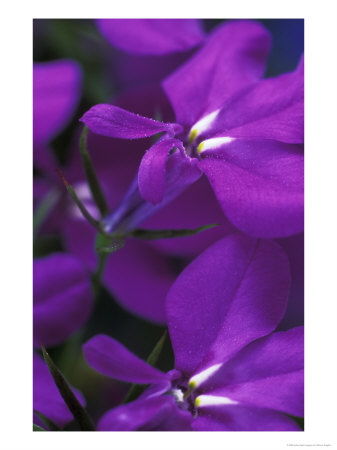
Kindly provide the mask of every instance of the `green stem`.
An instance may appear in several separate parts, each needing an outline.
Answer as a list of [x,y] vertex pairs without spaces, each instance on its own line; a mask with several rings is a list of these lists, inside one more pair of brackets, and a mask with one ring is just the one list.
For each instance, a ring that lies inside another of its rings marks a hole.
[[108,213],[109,211],[108,205],[101,187],[97,176],[89,153],[87,147],[87,142],[88,128],[85,126],[83,129],[80,139],[80,145],[79,143],[81,157],[87,181],[93,198],[99,210],[102,217]]

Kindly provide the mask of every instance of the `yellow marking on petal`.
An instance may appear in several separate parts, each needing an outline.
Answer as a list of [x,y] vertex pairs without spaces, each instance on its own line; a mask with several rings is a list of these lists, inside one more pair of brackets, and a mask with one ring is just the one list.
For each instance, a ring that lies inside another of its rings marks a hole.
[[193,390],[194,389],[197,387],[197,384],[194,380],[190,380],[188,384],[189,388]]
[[191,130],[188,137],[189,143],[193,143],[196,138],[198,133],[197,128],[196,130],[195,128]]
[[200,154],[203,150],[204,144],[205,146],[204,142],[204,141],[200,143],[197,148],[197,153]]

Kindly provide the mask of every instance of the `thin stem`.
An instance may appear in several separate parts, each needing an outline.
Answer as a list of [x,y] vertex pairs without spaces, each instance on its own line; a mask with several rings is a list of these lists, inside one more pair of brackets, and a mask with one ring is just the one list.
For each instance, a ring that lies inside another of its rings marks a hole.
[[79,148],[80,146],[80,153],[87,181],[93,198],[99,210],[102,218],[110,211],[102,189],[97,176],[89,153],[87,147],[87,141],[88,129],[85,125],[81,134]]

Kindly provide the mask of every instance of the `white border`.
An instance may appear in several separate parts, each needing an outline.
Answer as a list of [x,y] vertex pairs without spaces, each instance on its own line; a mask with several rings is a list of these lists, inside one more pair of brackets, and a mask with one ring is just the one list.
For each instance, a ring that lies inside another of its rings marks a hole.
[[[288,444],[314,447],[329,444],[336,449],[336,385],[337,381],[336,360],[336,254],[337,250],[336,175],[337,76],[336,49],[337,38],[336,25],[337,10],[335,1],[322,0],[318,2],[285,0],[279,2],[252,0],[192,2],[173,1],[167,2],[150,1],[126,2],[98,1],[66,1],[49,2],[39,1],[7,2],[2,4],[1,41],[2,45],[1,158],[1,201],[2,207],[1,234],[5,249],[2,256],[1,372],[1,425],[0,446],[6,450],[111,449],[169,449],[176,448],[245,450],[249,449],[270,450],[285,449]],[[134,17],[271,18],[305,18],[306,40],[306,293],[306,430],[301,433],[165,433],[121,433],[34,433],[31,429],[31,250],[31,157],[32,127],[31,102],[32,18],[130,17],[130,11]]]

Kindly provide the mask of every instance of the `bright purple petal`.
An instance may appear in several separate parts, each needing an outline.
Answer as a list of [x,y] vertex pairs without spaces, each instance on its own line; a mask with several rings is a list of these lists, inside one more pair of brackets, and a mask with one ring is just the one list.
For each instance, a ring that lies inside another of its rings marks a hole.
[[174,148],[179,148],[183,150],[181,141],[174,139],[166,139],[159,141],[150,148],[145,154],[141,162],[138,174],[138,182],[140,193],[144,199],[154,204],[160,203],[164,196],[165,186],[166,162],[170,151]]
[[34,306],[33,310],[34,322],[34,346],[40,346],[42,342],[45,346],[50,346],[58,344],[67,338],[87,321],[91,311],[93,302],[93,296],[88,272],[82,262],[72,255],[59,253],[51,255],[34,261],[34,279],[33,288]]
[[45,63],[35,63],[33,69],[33,104],[34,146],[43,144],[49,141],[58,134],[67,123],[71,117],[80,98],[82,79],[81,69],[75,61],[69,60],[61,60]]
[[257,140],[235,139],[216,150],[206,150],[201,153],[200,167],[205,173],[225,214],[234,225],[242,231],[252,236],[268,238],[275,237],[285,237],[302,231],[304,224],[304,172],[304,166],[303,155],[301,146],[286,144],[270,140]]
[[279,332],[258,340],[244,348],[236,356],[217,371],[202,387],[204,392],[208,395],[223,396],[243,404],[277,410],[296,416],[303,416],[304,410],[304,389],[303,368],[304,364],[303,327],[299,327],[285,332]]
[[184,270],[172,287],[167,297],[167,313],[169,329],[176,360],[176,368],[189,375],[220,362],[225,362],[245,345],[252,341],[269,333],[276,327],[285,311],[290,282],[288,261],[280,247],[272,241],[256,240],[240,234],[235,234],[218,241],[205,251]]
[[86,359],[90,365],[97,371],[107,376],[124,381],[139,384],[146,384],[166,380],[166,375],[151,366],[133,354],[117,341],[110,337],[105,335],[97,335],[88,341],[83,347],[83,352]]
[[302,58],[298,67],[294,72],[263,80],[227,104],[218,115],[212,127],[212,133],[225,133],[229,136],[234,137],[272,139],[288,143],[304,143],[304,63]]
[[152,55],[161,55],[174,52],[179,52],[188,50],[200,44],[204,38],[204,34],[200,21],[196,19],[99,19],[97,23],[99,30],[112,45],[124,51],[137,54]]
[[135,114],[113,105],[105,104],[99,104],[94,106],[81,117],[80,121],[84,122],[91,131],[104,136],[126,139],[137,139],[151,136],[161,132],[166,132],[172,135],[180,131],[180,126],[176,124],[163,123],[152,119]]
[[[57,425],[62,428],[69,422],[73,420],[73,416],[64,402],[57,388],[45,362],[38,355],[34,354],[33,359],[33,408],[53,421]],[[82,406],[85,406],[85,400],[82,394],[77,389],[72,389]]]
[[228,406],[220,406],[203,408],[203,411],[193,423],[193,429],[196,431],[302,431],[300,427],[291,419],[284,414],[271,410],[259,408],[249,407],[238,405],[230,405]]
[[264,74],[266,58],[270,47],[270,39],[268,31],[257,22],[249,21],[232,21],[220,26],[214,31],[205,44],[193,58],[164,81],[163,86],[174,108],[176,115],[176,120],[180,123],[190,126],[203,116],[215,110],[244,87],[258,80]]

